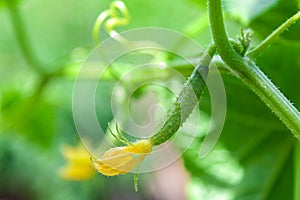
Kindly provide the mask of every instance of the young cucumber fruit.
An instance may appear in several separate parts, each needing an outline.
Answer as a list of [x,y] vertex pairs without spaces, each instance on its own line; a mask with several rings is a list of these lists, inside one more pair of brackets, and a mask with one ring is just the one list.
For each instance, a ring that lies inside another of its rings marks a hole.
[[168,140],[173,136],[186,120],[192,112],[194,108],[200,99],[206,86],[205,79],[207,76],[211,59],[215,52],[215,47],[211,47],[207,54],[203,58],[201,63],[196,67],[191,75],[188,79],[179,95],[174,102],[170,108],[164,121],[157,132],[150,139],[153,145],[153,146],[162,144]]

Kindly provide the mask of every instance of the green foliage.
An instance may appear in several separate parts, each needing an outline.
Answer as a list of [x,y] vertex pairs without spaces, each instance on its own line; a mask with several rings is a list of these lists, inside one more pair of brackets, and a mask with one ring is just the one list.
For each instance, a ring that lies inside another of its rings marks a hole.
[[[116,178],[105,178],[99,175],[86,182],[69,182],[58,178],[57,173],[63,162],[60,149],[64,144],[75,144],[79,141],[72,117],[72,91],[75,75],[88,53],[93,48],[92,33],[92,26],[98,14],[109,7],[110,1],[71,1],[32,0],[24,1],[12,1],[19,9],[26,33],[28,46],[39,62],[38,68],[47,74],[43,75],[36,72],[36,68],[27,62],[9,16],[7,0],[0,0],[0,19],[1,23],[0,46],[0,99],[1,103],[0,126],[0,199],[119,199],[121,194],[131,199],[147,199],[151,191],[145,182],[138,183],[140,191],[136,194],[128,182],[132,183],[132,175]],[[184,164],[190,175],[190,180],[187,189],[189,199],[235,199],[250,200],[268,199],[272,200],[291,199],[298,200],[300,184],[300,153],[299,142],[294,138],[283,124],[245,84],[231,75],[223,74],[228,104],[227,115],[224,129],[216,147],[206,159],[197,158],[203,137],[199,137],[184,155]],[[167,0],[158,2],[153,0],[125,0],[130,12],[131,20],[128,26],[119,28],[120,31],[147,26],[158,26],[183,31],[204,46],[210,43],[211,39],[206,10],[206,1],[177,1]],[[248,0],[225,0],[224,7],[229,35],[235,39],[240,35],[240,28],[252,28],[253,34],[252,47],[269,34],[284,21],[298,11],[300,3],[296,0]],[[291,101],[296,107],[300,109],[299,81],[300,22],[291,27],[257,59],[257,64]],[[109,83],[97,89],[96,106],[97,113],[101,126],[105,127],[112,118],[109,94],[113,86]],[[201,112],[210,115],[210,98],[206,91],[200,103]],[[192,70],[188,67],[182,67],[180,72],[187,77]],[[148,91],[143,89],[134,98],[139,99]],[[163,96],[168,97],[169,93],[158,90]],[[142,174],[138,179],[144,179]],[[195,190],[202,190],[198,194]],[[170,63],[174,60],[165,60]],[[167,104],[171,99],[166,99]]]
[[14,6],[18,5],[21,1],[22,0],[0,0],[0,9],[1,7],[10,6]]
[[[295,0],[287,1],[289,2],[282,0],[278,0],[274,5],[268,9],[265,10],[258,15],[253,18],[249,20],[249,25],[255,32],[257,36],[262,38],[267,36],[269,34],[289,17],[299,11],[298,4],[299,1]],[[300,29],[300,24],[296,23],[295,25],[288,29],[285,33],[281,35],[281,39],[282,38],[286,40],[290,40],[299,41],[300,37],[298,33],[299,33]]]
[[[299,142],[291,136],[289,132],[273,114],[268,109],[242,82],[224,74],[223,79],[225,81],[228,106],[225,126],[221,136],[220,141],[231,154],[244,170],[243,177],[240,182],[234,184],[235,186],[229,189],[229,194],[235,194],[227,198],[244,199],[297,199],[300,197],[295,195],[299,184],[299,179],[295,174],[299,169],[299,165],[294,164],[298,162],[299,158],[295,156],[295,147]],[[297,77],[300,71],[297,53],[300,49],[299,42],[299,35],[296,30],[299,28],[299,23],[290,28],[290,30],[283,34],[278,41],[271,45],[258,59],[257,63],[262,69],[291,101],[299,108],[300,102],[298,92],[299,88],[296,86],[299,81]],[[294,1],[279,1],[274,7],[261,10],[261,13],[256,13],[254,17],[248,17],[247,21],[254,30],[254,37],[264,37],[282,23],[287,17],[292,15],[298,10]],[[237,14],[240,10],[227,7],[227,16],[232,16],[234,20]],[[197,163],[193,157],[189,157],[188,154],[184,156],[188,163]],[[210,180],[209,182],[219,188],[221,184],[215,184],[215,180]],[[218,163],[211,162],[212,167]],[[228,191],[228,187],[221,186],[224,188]],[[225,7],[231,5],[225,3]],[[256,3],[260,6],[260,1]]]

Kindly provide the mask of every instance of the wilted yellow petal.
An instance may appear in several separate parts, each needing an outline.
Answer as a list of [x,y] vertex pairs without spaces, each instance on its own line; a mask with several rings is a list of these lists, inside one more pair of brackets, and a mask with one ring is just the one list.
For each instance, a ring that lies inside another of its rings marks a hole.
[[96,170],[103,174],[107,176],[113,176],[121,174],[125,174],[129,172],[134,169],[136,165],[142,161],[151,151],[152,149],[152,145],[150,141],[148,140],[141,140],[136,143],[132,145],[123,147],[118,147],[112,148],[105,152],[103,156],[101,158],[94,162],[94,166]]

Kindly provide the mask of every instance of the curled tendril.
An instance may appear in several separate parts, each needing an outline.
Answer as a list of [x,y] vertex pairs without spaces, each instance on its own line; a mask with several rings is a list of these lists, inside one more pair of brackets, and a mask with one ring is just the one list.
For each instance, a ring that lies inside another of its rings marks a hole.
[[[125,146],[119,147],[111,148],[105,152],[100,158],[92,158],[91,161],[93,165],[96,170],[104,175],[109,176],[113,176],[128,173],[136,167],[134,178],[134,185],[136,192],[138,189],[138,176],[141,163],[144,159],[147,156],[151,153],[153,144],[149,139],[138,140],[133,143],[128,140],[121,131],[116,122],[115,132],[111,131],[110,124],[108,124],[108,132],[118,141]],[[100,13],[96,20],[94,24],[93,31],[93,38],[96,45],[100,44],[100,36],[99,32],[102,26],[105,30],[109,35],[109,36],[119,42],[123,45],[127,47],[134,47],[135,45],[139,46],[140,45],[139,41],[130,41],[123,37],[114,29],[117,27],[124,26],[128,24],[130,19],[129,13],[127,8],[123,1],[114,1],[107,10]],[[122,80],[119,80],[118,74],[114,71],[111,65],[108,69],[113,77],[117,80],[125,85]],[[149,51],[140,52],[140,53],[153,55],[153,59],[161,60],[161,56],[157,55],[155,52]]]
[[123,1],[115,1],[111,3],[110,7],[106,10],[100,13],[94,24],[93,31],[93,38],[96,45],[100,43],[99,31],[102,25],[104,24],[104,28],[109,35],[113,38],[117,40],[122,43],[127,43],[128,45],[128,41],[125,38],[121,37],[119,33],[114,29],[119,26],[124,26],[128,24],[130,19],[130,16],[127,8]]

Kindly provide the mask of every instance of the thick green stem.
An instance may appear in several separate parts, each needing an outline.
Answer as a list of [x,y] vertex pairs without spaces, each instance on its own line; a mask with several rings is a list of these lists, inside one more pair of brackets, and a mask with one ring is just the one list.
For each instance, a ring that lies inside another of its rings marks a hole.
[[224,62],[232,69],[234,73],[246,83],[261,99],[283,122],[300,141],[300,116],[299,112],[293,105],[278,89],[266,76],[254,63],[249,60],[245,59],[236,53],[232,47],[228,38],[225,28],[223,18],[221,0],[208,0],[209,13],[209,17],[211,28],[212,34],[217,50],[221,57]]
[[247,56],[253,59],[257,58],[269,45],[277,39],[279,35],[285,31],[290,26],[298,20],[300,19],[300,11],[294,15],[282,24],[275,30],[266,38],[256,47],[252,50],[247,53]]

